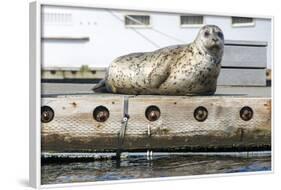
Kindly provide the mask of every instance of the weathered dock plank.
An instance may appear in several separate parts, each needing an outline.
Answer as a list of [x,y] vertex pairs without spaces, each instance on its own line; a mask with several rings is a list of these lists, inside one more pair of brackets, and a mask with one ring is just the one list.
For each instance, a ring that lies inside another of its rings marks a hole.
[[[73,94],[77,95],[81,94],[86,95],[84,94],[92,95],[93,93],[92,88],[97,84],[89,83],[41,83],[41,88],[42,96],[47,97],[47,96],[68,95],[73,95]],[[216,92],[215,95],[218,96],[239,96],[258,97],[271,97],[271,87],[248,87],[226,86],[217,86]]]
[[[94,95],[62,96],[51,98],[42,98],[42,106],[49,106],[54,111],[54,117],[50,122],[42,121],[41,132],[42,136],[41,141],[41,147],[43,152],[89,152],[112,151],[120,149],[131,151],[154,150],[160,151],[163,150],[197,150],[204,151],[225,149],[226,150],[235,148],[251,150],[250,149],[258,150],[270,148],[271,142],[271,98],[235,96],[203,96],[199,97],[169,96],[130,96],[128,99],[128,111],[129,117],[122,146],[118,148],[118,141],[122,123],[124,104],[124,95],[98,94],[92,94]],[[108,110],[108,114],[100,115],[100,112],[93,111],[101,105]],[[203,112],[198,111],[197,107],[204,107]],[[158,109],[147,109],[151,106]],[[246,106],[246,111],[240,111]],[[100,122],[95,119],[99,118]]]
[[90,79],[94,80],[98,79],[99,80],[104,78],[106,70],[106,68],[102,68],[95,67],[97,68],[91,68],[87,66],[81,66],[81,68],[73,67],[48,67],[43,69],[42,72],[42,79],[45,80],[62,80],[73,79],[71,80],[80,79]]

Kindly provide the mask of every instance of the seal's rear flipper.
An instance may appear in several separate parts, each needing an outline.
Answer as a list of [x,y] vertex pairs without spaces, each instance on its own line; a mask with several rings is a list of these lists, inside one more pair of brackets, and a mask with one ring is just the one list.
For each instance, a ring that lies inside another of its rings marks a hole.
[[102,79],[99,83],[95,85],[92,89],[94,92],[103,93],[104,93],[108,92],[105,85],[105,79]]

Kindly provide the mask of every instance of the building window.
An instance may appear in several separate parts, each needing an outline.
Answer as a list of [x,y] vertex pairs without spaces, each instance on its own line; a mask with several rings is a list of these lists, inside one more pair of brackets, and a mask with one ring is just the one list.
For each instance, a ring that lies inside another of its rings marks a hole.
[[232,17],[232,26],[236,27],[245,26],[254,26],[255,22],[254,24],[254,20],[253,18],[245,17]]
[[150,16],[148,15],[126,15],[125,18],[125,25],[131,27],[140,27],[138,26],[145,27],[150,26]]
[[72,24],[72,14],[70,13],[66,13],[50,12],[45,12],[41,13],[42,15],[42,21],[44,24],[48,24],[63,25],[68,25]]
[[204,17],[202,16],[196,16],[192,15],[194,16],[188,15],[181,15],[180,18],[180,25],[183,27],[193,27],[202,26],[204,22]]

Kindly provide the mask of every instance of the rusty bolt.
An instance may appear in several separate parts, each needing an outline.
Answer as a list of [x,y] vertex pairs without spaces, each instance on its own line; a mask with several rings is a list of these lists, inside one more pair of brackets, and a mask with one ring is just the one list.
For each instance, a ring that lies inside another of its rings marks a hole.
[[56,74],[56,71],[55,70],[51,70],[50,72],[52,75]]
[[73,75],[77,73],[77,71],[73,70],[71,72]]
[[253,112],[252,108],[251,108],[247,106],[243,107],[240,111],[240,116],[242,120],[247,121],[251,120],[253,116],[254,113]]
[[93,112],[93,116],[96,121],[101,122],[105,122],[109,117],[109,111],[106,107],[102,106],[99,106],[95,108]]
[[202,106],[197,107],[194,111],[194,117],[197,121],[202,122],[206,120],[208,116],[208,112],[206,108]]
[[54,116],[54,112],[52,108],[48,106],[42,106],[41,109],[41,122],[43,123],[47,123],[53,120]]
[[160,109],[156,106],[150,106],[146,109],[145,114],[146,118],[150,121],[155,121],[159,119],[161,114]]

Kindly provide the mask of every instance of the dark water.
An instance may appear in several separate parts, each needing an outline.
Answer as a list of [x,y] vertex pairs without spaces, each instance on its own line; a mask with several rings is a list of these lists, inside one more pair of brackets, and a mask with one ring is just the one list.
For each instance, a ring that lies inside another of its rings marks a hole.
[[43,164],[41,170],[42,184],[56,184],[60,183],[83,182],[132,179],[145,178],[160,177],[183,176],[206,174],[231,173],[240,172],[271,171],[271,156],[268,155],[264,156],[256,156],[244,157],[215,155],[217,156],[195,155],[170,155],[168,156],[155,156],[152,160],[148,160],[145,156],[139,156],[124,158],[119,162],[115,160],[108,160],[88,162],[77,162],[58,164]]

